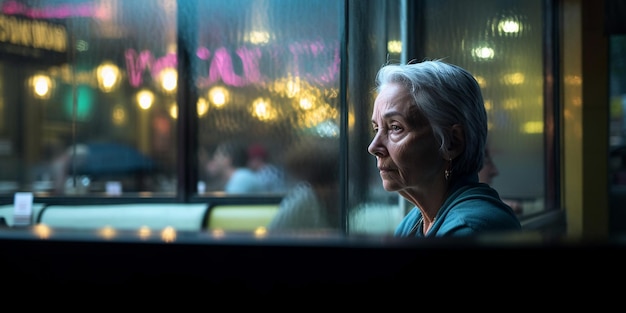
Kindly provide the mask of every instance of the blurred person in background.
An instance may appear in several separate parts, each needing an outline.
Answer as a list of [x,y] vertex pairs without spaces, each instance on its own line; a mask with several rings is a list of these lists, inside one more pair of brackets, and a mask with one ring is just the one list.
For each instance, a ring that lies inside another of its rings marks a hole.
[[[484,157],[483,166],[479,172],[479,181],[487,184],[492,185],[494,178],[499,175],[499,170],[496,165],[492,158],[491,152],[488,144],[485,150]],[[521,202],[516,200],[508,199],[502,199],[505,203],[509,205],[517,215],[521,215],[523,212],[523,207]]]
[[255,193],[264,192],[265,187],[257,175],[247,166],[248,160],[247,146],[242,143],[234,141],[228,141],[218,145],[213,153],[211,158],[206,165],[206,169],[212,179],[217,179],[219,185],[223,186],[222,190],[227,193],[243,194],[244,193]]
[[486,184],[479,182],[478,173],[482,166],[487,136],[487,115],[480,87],[472,74],[461,67],[438,60],[428,60],[422,62],[403,64],[388,64],[379,69],[376,78],[377,93],[371,119],[374,135],[367,152],[375,156],[383,187],[387,191],[397,193],[416,206],[403,219],[397,227],[394,234],[401,237],[467,236],[488,233],[521,231],[520,222],[511,208],[501,200],[497,191]]
[[251,144],[248,149],[248,167],[252,169],[258,176],[268,193],[283,193],[285,190],[285,182],[284,171],[277,166],[269,162],[269,157],[266,148],[260,144]]
[[295,182],[280,203],[278,211],[268,226],[269,231],[336,231],[341,229],[341,217],[339,207],[339,142],[334,138],[326,138],[312,137],[300,141],[287,152],[285,159],[286,168],[291,180]]

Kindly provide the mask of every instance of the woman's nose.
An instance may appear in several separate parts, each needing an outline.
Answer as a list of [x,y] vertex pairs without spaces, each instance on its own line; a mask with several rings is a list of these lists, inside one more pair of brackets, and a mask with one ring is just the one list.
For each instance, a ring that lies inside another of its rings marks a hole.
[[379,157],[384,155],[384,147],[380,144],[380,140],[377,134],[372,140],[369,146],[368,147],[368,152],[373,155]]

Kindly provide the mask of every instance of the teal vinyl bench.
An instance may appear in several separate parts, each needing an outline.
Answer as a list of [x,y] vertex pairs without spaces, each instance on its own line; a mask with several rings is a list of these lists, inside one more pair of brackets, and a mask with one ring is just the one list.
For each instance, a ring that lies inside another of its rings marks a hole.
[[170,227],[180,231],[201,231],[204,217],[208,207],[207,203],[188,204],[172,203],[174,204],[151,203],[149,204],[123,204],[83,205],[48,205],[42,211],[37,222],[53,228],[76,229],[97,229],[108,227],[124,230],[135,230],[145,227],[152,229],[162,229]]

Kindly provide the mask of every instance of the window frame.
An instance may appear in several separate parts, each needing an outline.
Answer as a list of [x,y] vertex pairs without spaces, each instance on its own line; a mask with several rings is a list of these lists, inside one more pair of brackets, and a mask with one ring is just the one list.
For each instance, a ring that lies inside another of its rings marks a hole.
[[[147,193],[136,194],[130,193],[114,197],[100,196],[96,195],[35,197],[36,203],[89,205],[94,203],[109,204],[148,203],[200,203],[223,204],[227,203],[246,204],[272,204],[280,202],[281,196],[242,196],[220,195],[199,195],[195,192],[198,178],[198,122],[196,107],[192,105],[179,105],[183,103],[196,103],[198,99],[197,91],[193,84],[193,61],[195,48],[193,39],[197,31],[197,15],[188,15],[194,9],[179,9],[184,7],[191,8],[198,5],[198,0],[177,0],[177,68],[179,75],[176,99],[179,104],[176,138],[176,161],[177,185],[173,196]],[[349,182],[355,171],[350,165],[351,158],[360,153],[364,155],[361,159],[368,157],[365,150],[360,149],[363,142],[356,143],[357,150],[348,129],[348,112],[353,103],[348,98],[348,94],[364,93],[364,85],[355,85],[349,69],[358,67],[364,61],[374,67],[378,66],[376,62],[367,62],[366,58],[353,58],[353,50],[368,46],[367,38],[359,38],[356,34],[360,33],[363,24],[359,22],[361,12],[376,13],[371,12],[376,3],[356,0],[343,0],[343,19],[340,42],[341,51],[340,80],[341,150],[340,175],[342,217],[345,233],[349,232],[348,217],[348,209],[354,202],[351,198]],[[543,0],[544,13],[543,46],[545,117],[544,139],[545,145],[545,182],[546,188],[544,213],[561,209],[561,180],[562,174],[559,165],[561,141],[559,135],[560,123],[560,93],[556,82],[560,81],[558,55],[559,29],[558,7],[555,1]],[[424,5],[424,1],[387,0],[384,5],[401,4],[404,9],[406,23],[403,27],[419,29],[420,17],[413,15],[420,12],[417,8]],[[405,37],[408,55],[422,56],[419,33],[416,37]],[[9,204],[13,202],[13,195],[0,196],[0,203]],[[353,48],[348,48],[348,36],[351,44]]]

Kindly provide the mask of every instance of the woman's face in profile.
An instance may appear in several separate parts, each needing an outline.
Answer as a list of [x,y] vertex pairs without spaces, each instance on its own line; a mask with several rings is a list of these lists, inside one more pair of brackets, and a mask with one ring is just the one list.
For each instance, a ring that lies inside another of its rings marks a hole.
[[388,191],[400,191],[406,189],[422,189],[427,188],[438,178],[443,177],[445,161],[439,152],[439,145],[427,120],[411,115],[412,98],[403,86],[396,84],[390,84],[383,87],[375,101],[372,117],[372,124],[374,132],[374,137],[368,148],[368,152],[376,157],[379,171],[384,189]]

